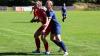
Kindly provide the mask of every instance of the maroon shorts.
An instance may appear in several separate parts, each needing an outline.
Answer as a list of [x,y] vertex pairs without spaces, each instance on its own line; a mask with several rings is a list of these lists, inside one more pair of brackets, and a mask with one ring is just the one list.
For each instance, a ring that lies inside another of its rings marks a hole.
[[[45,28],[42,26],[34,33],[40,35],[42,34],[42,30]],[[46,30],[45,33],[46,36],[50,33],[51,29],[50,25],[49,25]]]

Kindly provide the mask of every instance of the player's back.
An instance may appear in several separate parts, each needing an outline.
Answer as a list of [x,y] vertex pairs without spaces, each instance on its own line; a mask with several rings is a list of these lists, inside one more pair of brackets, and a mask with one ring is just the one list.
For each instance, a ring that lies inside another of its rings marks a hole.
[[37,14],[38,19],[39,17],[40,23],[41,21],[44,25],[46,22],[46,13],[44,9],[40,8],[38,8],[36,12]]

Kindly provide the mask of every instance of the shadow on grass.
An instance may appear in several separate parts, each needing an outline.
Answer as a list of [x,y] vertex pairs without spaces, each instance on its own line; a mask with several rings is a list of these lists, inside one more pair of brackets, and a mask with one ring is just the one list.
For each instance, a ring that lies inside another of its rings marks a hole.
[[[43,53],[38,53],[26,52],[2,52],[1,51],[0,56],[11,55],[33,55],[37,56],[46,55],[42,52]],[[53,56],[58,55],[56,56],[61,55],[63,54],[59,54],[51,53],[50,56],[55,55]]]

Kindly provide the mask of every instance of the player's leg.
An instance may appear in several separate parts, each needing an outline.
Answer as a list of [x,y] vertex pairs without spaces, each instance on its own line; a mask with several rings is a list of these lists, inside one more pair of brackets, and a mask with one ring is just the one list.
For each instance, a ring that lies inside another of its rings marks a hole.
[[55,35],[56,34],[52,34],[50,40],[51,38],[51,42],[52,40],[56,45],[60,47],[58,51],[59,52],[63,51],[62,50],[62,48],[61,48]]
[[43,27],[40,27],[35,33],[34,35],[36,47],[37,47],[36,51],[37,53],[40,52],[40,41],[39,37],[41,34]]
[[50,36],[50,40],[56,44],[58,47],[59,45],[56,39],[54,34],[51,33]]
[[[50,36],[50,40],[56,44],[58,46],[60,46],[56,39],[57,38],[53,35],[55,34],[51,34]],[[61,52],[62,50],[63,49],[59,48],[58,52]]]
[[[52,41],[58,46],[61,48],[63,48],[61,42],[62,42],[60,37],[56,36],[55,34],[51,34],[51,38],[50,36],[51,41]],[[65,49],[62,50],[66,51],[66,47]]]
[[67,50],[64,43],[61,39],[61,26],[59,24],[58,27],[57,25],[53,31],[52,29],[52,32],[55,38],[52,39],[56,39],[56,42],[59,47],[64,51],[65,55],[68,55]]
[[59,44],[60,48],[64,51],[64,54],[65,56],[68,55],[68,52],[66,47],[64,43],[61,39],[61,27],[62,26],[58,25],[55,32],[56,39]]
[[62,22],[63,20],[63,23],[66,18],[66,13],[64,13],[62,15],[63,17]]
[[68,51],[64,43],[61,39],[61,35],[59,34],[60,35],[56,35],[56,39],[58,42],[60,47],[64,52],[64,56],[68,55]]
[[46,40],[46,36],[41,35],[41,39],[44,45],[45,49],[45,54],[50,54],[49,49],[48,41]]
[[56,44],[58,47],[59,45],[58,41],[57,41],[55,36],[56,32],[56,28],[55,30],[56,27],[51,27],[51,29],[50,40]]
[[56,39],[59,44],[59,45],[63,50],[65,53],[67,51],[64,43],[61,39],[61,36],[60,35],[56,35]]
[[49,26],[46,30],[44,37],[43,35],[41,35],[41,39],[43,42],[45,49],[45,54],[50,54],[48,42],[46,39],[46,37],[50,32],[50,28]]
[[67,51],[64,43],[61,39],[60,35],[51,34],[51,38],[50,36],[51,41],[52,41],[64,51],[64,56],[67,56],[68,54],[68,52]]

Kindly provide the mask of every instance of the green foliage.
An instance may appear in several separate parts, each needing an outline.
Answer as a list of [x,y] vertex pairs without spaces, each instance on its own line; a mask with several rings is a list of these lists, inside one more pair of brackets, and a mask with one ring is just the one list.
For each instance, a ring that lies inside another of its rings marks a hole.
[[97,7],[93,8],[89,8],[83,10],[87,11],[100,11],[100,7]]
[[[0,0],[0,5],[6,6],[4,5],[9,6],[26,6],[31,5],[31,1],[38,1],[36,0]],[[67,6],[70,6],[74,4],[72,3],[78,2],[91,3],[93,3],[100,4],[100,0],[52,0],[54,3],[54,5],[59,6],[60,6],[64,3],[66,3]],[[43,4],[44,6],[46,2],[46,0],[42,0]]]
[[76,0],[74,1],[79,2],[90,3],[88,2],[92,3],[95,3],[100,4],[100,0]]

